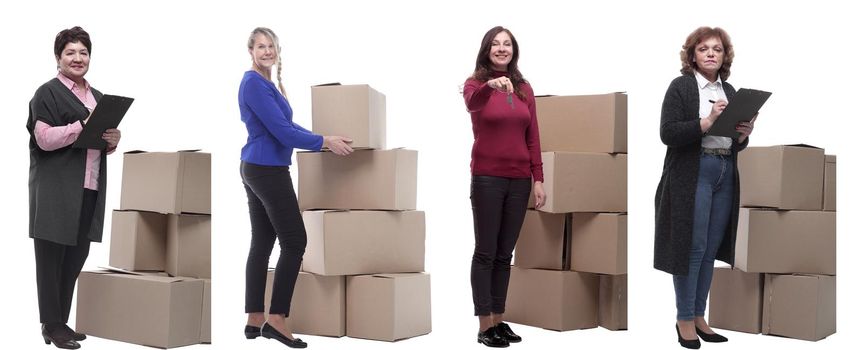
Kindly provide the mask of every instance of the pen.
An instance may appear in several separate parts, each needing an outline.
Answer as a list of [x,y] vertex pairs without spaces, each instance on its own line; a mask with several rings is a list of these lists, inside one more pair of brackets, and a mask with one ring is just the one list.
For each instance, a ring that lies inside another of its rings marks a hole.
[[710,100],[712,99],[708,100],[709,102],[714,104],[715,103],[717,102],[714,100]]

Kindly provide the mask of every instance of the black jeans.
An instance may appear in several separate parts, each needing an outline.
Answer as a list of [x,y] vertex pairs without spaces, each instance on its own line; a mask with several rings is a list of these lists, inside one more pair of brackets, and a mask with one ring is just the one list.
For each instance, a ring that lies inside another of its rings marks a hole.
[[471,183],[471,198],[474,222],[475,245],[471,268],[471,281],[475,316],[486,316],[491,313],[500,314],[504,313],[513,251],[525,216],[532,183],[531,179],[515,179],[492,176],[473,176]]
[[88,235],[94,214],[98,192],[88,189],[84,189],[77,236],[78,240],[77,245],[69,246],[42,239],[36,238],[34,240],[38,302],[40,314],[40,322],[46,324],[67,324],[73,299],[73,294],[77,279],[89,254],[90,242]]
[[263,166],[241,162],[241,176],[247,193],[252,232],[252,236],[246,270],[246,296],[245,311],[249,313],[264,312],[264,302],[266,279],[269,260],[276,238],[279,240],[280,252],[275,271],[269,313],[289,316],[291,300],[307,241],[306,233],[288,167],[284,166]]

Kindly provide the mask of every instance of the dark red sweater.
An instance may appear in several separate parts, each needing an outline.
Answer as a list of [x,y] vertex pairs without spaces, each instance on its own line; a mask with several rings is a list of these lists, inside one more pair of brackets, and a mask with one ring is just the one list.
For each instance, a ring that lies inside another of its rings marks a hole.
[[543,173],[539,134],[536,116],[535,99],[532,89],[526,82],[519,87],[527,99],[521,100],[515,93],[511,95],[513,106],[508,103],[506,93],[495,90],[483,82],[469,78],[465,83],[463,94],[467,108],[471,115],[474,138],[471,160],[471,175],[486,175],[513,178],[528,178],[532,177],[533,181],[543,181]]

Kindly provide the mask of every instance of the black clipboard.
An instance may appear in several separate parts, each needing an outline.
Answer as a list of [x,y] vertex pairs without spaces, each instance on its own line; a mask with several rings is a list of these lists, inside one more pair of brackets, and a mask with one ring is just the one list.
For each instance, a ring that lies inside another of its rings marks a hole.
[[716,121],[707,133],[707,135],[716,136],[721,136],[734,138],[738,138],[739,134],[736,130],[736,125],[740,122],[748,122],[757,114],[759,110],[773,93],[759,90],[742,88],[735,95],[733,101],[729,103]]
[[79,148],[98,149],[102,150],[107,148],[107,142],[102,139],[102,134],[108,129],[113,129],[117,128],[134,100],[133,98],[113,95],[103,95],[91,115],[89,120],[73,145],[74,148]]

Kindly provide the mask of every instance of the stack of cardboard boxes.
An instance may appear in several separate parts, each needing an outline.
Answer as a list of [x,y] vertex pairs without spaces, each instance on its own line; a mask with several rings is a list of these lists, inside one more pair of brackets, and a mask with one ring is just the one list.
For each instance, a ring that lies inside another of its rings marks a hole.
[[709,322],[711,326],[744,332],[770,334],[815,341],[834,333],[836,328],[836,179],[835,156],[823,155],[825,150],[805,145],[750,147],[739,154],[738,163],[740,178],[740,209],[734,268],[715,268],[710,299]]
[[[514,267],[511,274],[505,319],[511,322],[557,330],[585,329],[600,326],[612,330],[627,329],[627,97],[623,92],[602,95],[538,97],[536,103],[544,169],[546,204],[541,208],[527,212],[515,251]],[[534,199],[531,194],[530,207],[534,207]]]
[[76,327],[78,332],[99,337],[161,348],[169,348],[211,341],[210,324],[211,313],[210,234],[210,154],[192,151],[166,153],[134,151],[124,154],[120,210],[113,210],[111,229],[110,264],[114,269],[82,272],[79,278]]
[[[385,96],[367,85],[328,85],[312,87],[312,103],[313,131],[318,134],[350,137],[356,151],[345,157],[328,152],[302,152],[297,154],[299,177],[299,203],[306,229],[308,241],[301,272],[296,283],[289,319],[296,333],[339,337],[345,335],[358,338],[391,341],[427,334],[431,332],[430,275],[424,273],[425,241],[425,212],[416,211],[417,151],[402,149],[385,150]],[[267,292],[271,289],[271,274]]]

